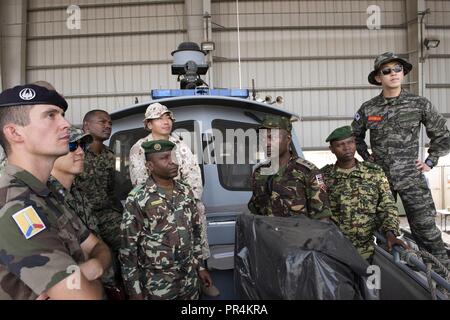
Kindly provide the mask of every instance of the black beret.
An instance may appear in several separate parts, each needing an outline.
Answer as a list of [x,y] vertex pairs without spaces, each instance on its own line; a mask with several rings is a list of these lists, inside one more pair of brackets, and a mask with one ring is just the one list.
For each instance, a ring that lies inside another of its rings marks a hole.
[[47,88],[33,84],[29,84],[27,85],[20,85],[3,91],[0,95],[0,107],[5,107],[25,105],[34,105],[38,104],[53,105],[57,106],[66,111],[68,107],[66,100],[59,94],[53,90],[48,90]]

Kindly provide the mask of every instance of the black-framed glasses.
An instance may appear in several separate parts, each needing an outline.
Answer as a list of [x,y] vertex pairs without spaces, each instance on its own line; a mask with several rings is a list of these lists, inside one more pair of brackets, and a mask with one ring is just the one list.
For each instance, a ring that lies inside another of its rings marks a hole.
[[403,65],[402,65],[398,64],[400,65],[395,65],[395,66],[391,68],[392,67],[386,67],[380,70],[383,75],[389,75],[393,70],[396,73],[403,71]]
[[75,141],[73,142],[69,142],[69,151],[72,152],[76,151],[78,147],[79,145],[83,151],[86,151],[86,149],[88,145],[85,141]]

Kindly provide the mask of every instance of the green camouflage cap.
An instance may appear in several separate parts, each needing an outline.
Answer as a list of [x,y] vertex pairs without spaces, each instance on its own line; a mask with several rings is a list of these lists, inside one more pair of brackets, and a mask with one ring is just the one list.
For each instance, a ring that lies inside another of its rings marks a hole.
[[283,116],[267,115],[266,115],[263,120],[261,124],[260,129],[283,129],[289,132],[292,130],[292,124],[289,118]]
[[382,65],[393,61],[397,61],[401,63],[403,65],[403,69],[404,75],[407,75],[412,69],[412,64],[411,64],[404,59],[392,52],[385,52],[377,57],[374,62],[374,67],[373,71],[371,71],[368,77],[368,79],[369,83],[375,85],[380,86],[381,84],[380,82],[376,81],[375,77],[379,71]]
[[81,140],[82,138],[85,142],[90,143],[93,141],[93,138],[91,134],[90,133],[86,133],[82,130],[74,126],[71,126],[69,129],[69,142],[75,142]]
[[326,138],[326,142],[329,142],[342,140],[350,137],[353,136],[353,132],[351,126],[344,126],[336,129]]
[[154,140],[152,141],[148,141],[141,144],[145,154],[150,154],[168,151],[171,151],[175,146],[175,144],[168,140]]

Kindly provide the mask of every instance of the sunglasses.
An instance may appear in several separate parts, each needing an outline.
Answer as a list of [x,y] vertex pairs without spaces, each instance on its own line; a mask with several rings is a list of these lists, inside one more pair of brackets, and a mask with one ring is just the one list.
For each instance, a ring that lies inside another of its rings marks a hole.
[[88,144],[84,141],[75,141],[73,142],[69,142],[69,151],[72,152],[76,151],[78,148],[79,145],[83,151],[86,151]]
[[393,68],[389,67],[388,67],[381,69],[381,73],[384,75],[389,75],[393,70],[396,73],[398,73],[402,71],[403,70],[403,66],[401,65],[395,65]]

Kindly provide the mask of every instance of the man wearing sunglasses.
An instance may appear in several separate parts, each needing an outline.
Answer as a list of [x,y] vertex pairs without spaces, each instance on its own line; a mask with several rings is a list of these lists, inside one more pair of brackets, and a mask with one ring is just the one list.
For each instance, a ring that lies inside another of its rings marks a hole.
[[[87,227],[97,238],[101,239],[98,219],[92,212],[92,207],[85,195],[78,187],[73,185],[75,177],[83,172],[85,151],[93,139],[91,135],[73,126],[69,127],[69,153],[58,158],[55,162],[49,179],[47,184],[49,188],[55,195],[59,201],[74,212],[84,223]],[[102,267],[95,259],[90,259],[85,267],[85,273],[93,277],[102,275],[102,280],[107,295],[111,296],[112,293],[117,292],[117,288],[119,280],[115,279],[114,271],[112,267],[105,270]],[[104,244],[104,248],[109,251],[108,247]]]
[[[82,265],[102,249],[98,239],[89,231],[75,214],[59,203],[46,185],[55,160],[59,157],[67,154],[69,139],[68,129],[70,125],[64,117],[64,113],[67,109],[67,102],[56,91],[30,84],[5,90],[0,95],[0,142],[7,155],[8,162],[0,182],[0,299],[100,299],[104,296],[101,283],[85,274]],[[106,267],[111,257],[106,256],[101,260]]]
[[[382,87],[382,92],[377,96],[363,104],[355,115],[352,125],[356,140],[358,153],[366,160],[374,162],[382,167],[388,178],[395,200],[399,194],[404,206],[413,237],[420,248],[430,252],[442,262],[448,265],[448,258],[441,234],[435,223],[436,209],[423,172],[429,171],[438,163],[438,158],[449,153],[450,149],[450,133],[446,124],[446,120],[431,103],[427,98],[411,94],[402,88],[403,77],[411,71],[412,65],[392,52],[386,52],[376,58],[373,71],[368,76],[369,83]],[[422,123],[425,127],[427,135],[430,139],[430,146],[427,159],[423,162],[419,160],[419,135]],[[368,153],[368,147],[364,140],[369,129],[372,154]]]

